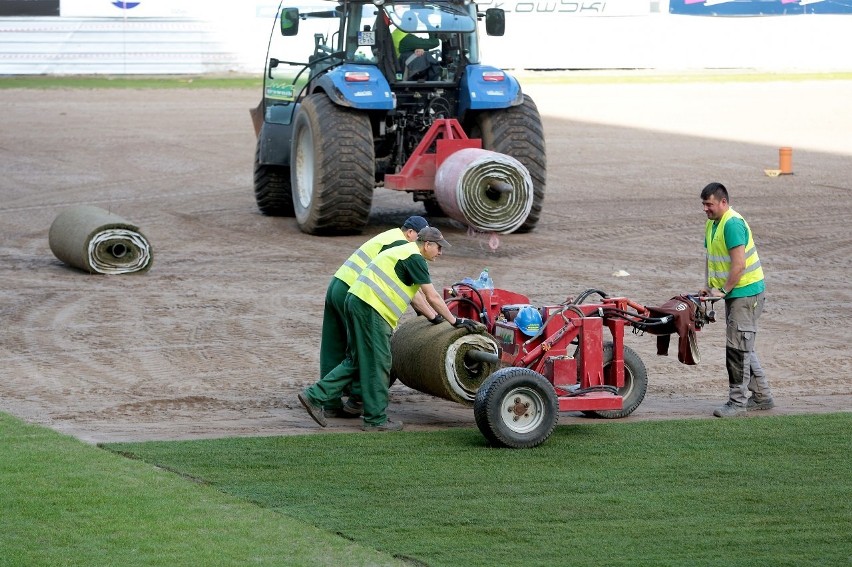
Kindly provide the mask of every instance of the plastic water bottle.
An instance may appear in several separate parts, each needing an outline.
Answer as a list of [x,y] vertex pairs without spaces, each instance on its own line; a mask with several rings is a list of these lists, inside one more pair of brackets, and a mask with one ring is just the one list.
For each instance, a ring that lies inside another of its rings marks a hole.
[[485,268],[480,274],[478,278],[475,282],[475,287],[478,289],[483,289],[494,290],[494,284],[492,279],[489,274],[488,268]]

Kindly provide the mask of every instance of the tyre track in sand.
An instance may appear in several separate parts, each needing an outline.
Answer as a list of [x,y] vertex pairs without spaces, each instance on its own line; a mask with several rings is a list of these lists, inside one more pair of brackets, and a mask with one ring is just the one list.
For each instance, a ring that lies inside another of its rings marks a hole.
[[[256,103],[256,92],[227,90],[206,92],[146,90],[144,104],[128,108],[128,94],[117,91],[0,91],[0,104],[16,110],[0,115],[0,319],[0,409],[90,441],[161,439],[320,432],[295,400],[296,391],[316,379],[325,285],[338,265],[364,240],[424,210],[407,195],[377,189],[367,230],[360,236],[321,238],[301,234],[292,219],[264,217],[257,212],[250,181],[254,141],[247,110]],[[652,305],[699,286],[702,270],[700,187],[719,178],[735,192],[735,205],[753,223],[770,288],[757,346],[777,394],[778,413],[850,410],[852,343],[836,322],[852,301],[846,282],[852,249],[845,225],[852,212],[848,183],[852,170],[848,154],[795,150],[795,176],[771,179],[761,172],[777,158],[777,147],[746,140],[726,141],[628,124],[599,124],[601,113],[625,117],[625,108],[605,108],[621,99],[610,94],[585,104],[585,117],[570,114],[563,101],[620,86],[607,85],[579,89],[569,86],[530,89],[545,115],[549,177],[539,228],[529,234],[500,236],[500,247],[492,252],[484,235],[470,235],[453,220],[432,219],[453,245],[430,269],[439,288],[489,267],[498,286],[526,294],[536,303],[557,303],[590,287]],[[46,232],[61,208],[80,203],[97,204],[137,223],[155,248],[152,270],[143,276],[92,276],[63,266],[49,251]],[[657,357],[654,337],[628,335],[628,344],[641,356],[649,372],[649,393],[632,418],[708,417],[725,395],[724,324],[718,321],[700,333],[702,364],[686,368],[673,355]],[[393,385],[390,410],[412,428],[475,427],[471,409]],[[328,432],[357,431],[357,422],[333,419]],[[585,422],[580,416],[564,415],[559,423]],[[56,119],[61,118],[64,132],[56,134]],[[612,276],[623,268],[630,276]]]

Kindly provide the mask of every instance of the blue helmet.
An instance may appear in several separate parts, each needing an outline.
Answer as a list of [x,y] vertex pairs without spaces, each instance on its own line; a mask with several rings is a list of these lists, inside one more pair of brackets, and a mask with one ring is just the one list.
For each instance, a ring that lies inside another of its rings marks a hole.
[[527,305],[520,308],[514,319],[514,321],[518,328],[526,335],[531,337],[537,335],[541,329],[542,325],[542,317],[539,311],[532,306]]

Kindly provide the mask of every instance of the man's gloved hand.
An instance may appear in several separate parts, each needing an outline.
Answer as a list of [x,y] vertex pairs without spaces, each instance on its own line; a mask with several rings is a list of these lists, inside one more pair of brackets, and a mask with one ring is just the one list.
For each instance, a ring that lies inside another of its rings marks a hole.
[[481,323],[474,321],[470,319],[457,317],[453,326],[457,328],[465,328],[469,332],[473,333],[477,333],[485,331],[485,326]]
[[445,321],[444,317],[439,314],[435,314],[437,315],[433,318],[427,320],[434,325],[440,324],[440,323]]

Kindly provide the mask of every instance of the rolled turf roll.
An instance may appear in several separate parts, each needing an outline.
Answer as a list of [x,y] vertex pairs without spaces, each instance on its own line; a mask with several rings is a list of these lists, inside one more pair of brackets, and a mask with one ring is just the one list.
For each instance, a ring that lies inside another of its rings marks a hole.
[[499,368],[499,364],[487,362],[474,362],[465,359],[465,354],[473,349],[498,354],[497,342],[489,334],[471,334],[463,329],[457,329],[446,323],[434,325],[424,317],[417,317],[399,325],[391,340],[392,360],[392,373],[400,382],[413,389],[444,399],[472,406],[478,389],[484,380]]
[[49,244],[52,251],[57,258],[69,265],[92,273],[107,274],[121,274],[147,271],[151,265],[153,252],[146,238],[138,231],[138,227],[119,216],[94,206],[80,205],[66,210],[59,214],[52,224],[49,231]]
[[504,154],[476,148],[466,148],[451,154],[438,168],[435,178],[435,198],[448,216],[479,231],[506,234],[513,232],[525,222],[531,210],[533,201],[533,184],[528,169],[516,159]]

